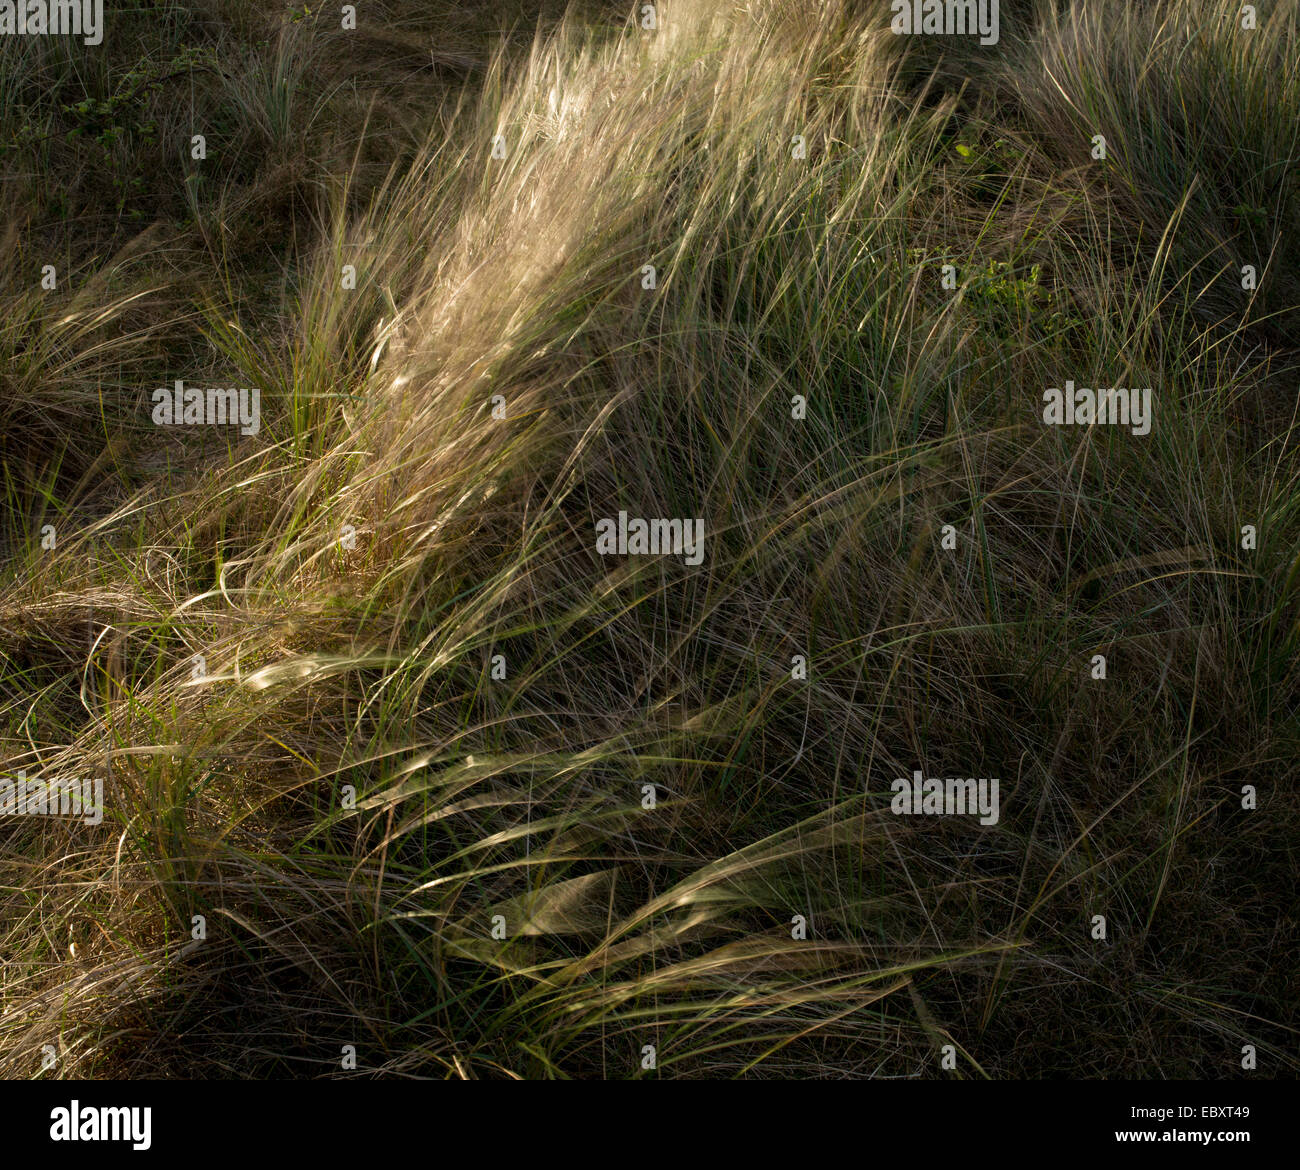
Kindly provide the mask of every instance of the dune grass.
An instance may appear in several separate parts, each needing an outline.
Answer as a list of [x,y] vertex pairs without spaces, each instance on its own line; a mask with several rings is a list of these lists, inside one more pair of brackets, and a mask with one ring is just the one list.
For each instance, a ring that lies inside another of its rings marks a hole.
[[[106,778],[104,824],[15,817],[0,824],[0,1074],[39,1076],[853,1077],[1242,1077],[1241,1046],[1256,1046],[1259,1077],[1296,1074],[1297,583],[1296,6],[1264,4],[1251,32],[1191,1],[1006,4],[997,47],[891,36],[887,5],[671,2],[650,32],[623,6],[525,10],[504,29],[492,7],[392,5],[352,35],[328,15],[226,2],[142,11],[89,70],[56,42],[6,45],[2,165],[13,182],[3,303],[6,459],[0,615],[0,729],[7,772]],[[148,394],[174,381],[261,388],[260,433],[152,427]],[[1152,432],[1042,425],[1042,390],[1065,383],[1155,388]],[[1001,778],[1001,820],[894,816],[889,782],[913,773]],[[599,556],[594,525],[618,514],[704,518],[704,558]],[[79,87],[111,105],[99,114],[74,112]],[[190,160],[194,127],[208,127],[210,159]],[[61,273],[54,292],[38,287],[44,255]]]

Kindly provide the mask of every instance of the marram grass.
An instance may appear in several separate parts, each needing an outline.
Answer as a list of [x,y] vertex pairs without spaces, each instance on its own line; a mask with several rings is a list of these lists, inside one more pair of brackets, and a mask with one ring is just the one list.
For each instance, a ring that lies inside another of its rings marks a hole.
[[[104,823],[8,817],[0,825],[0,1075],[28,1076],[825,1077],[1237,1077],[1245,1044],[1271,1076],[1295,1075],[1297,659],[1295,5],[1266,5],[1251,36],[1195,0],[1003,5],[1001,41],[985,49],[890,34],[888,4],[671,1],[649,31],[624,7],[543,11],[535,36],[446,13],[432,64],[414,50],[434,17],[396,4],[386,36],[350,43],[328,18],[215,2],[205,24],[169,8],[95,65],[122,134],[81,146],[35,89],[73,83],[56,45],[6,47],[4,86],[40,134],[0,118],[35,218],[51,224],[56,174],[70,203],[124,191],[111,225],[72,217],[31,244],[0,235],[24,275],[0,287],[5,436],[28,453],[6,464],[0,618],[0,725],[7,772],[106,777]],[[261,389],[261,429],[193,435],[149,424],[149,393],[179,380]],[[1043,425],[1042,392],[1066,384],[1153,387],[1152,430]],[[893,814],[890,782],[916,773],[1001,778],[998,822]],[[596,525],[620,515],[703,518],[703,557],[600,555]],[[233,165],[194,161],[166,96],[173,71],[238,145]],[[52,293],[27,278],[41,249],[73,260]],[[1249,261],[1262,277],[1255,296],[1236,277]]]

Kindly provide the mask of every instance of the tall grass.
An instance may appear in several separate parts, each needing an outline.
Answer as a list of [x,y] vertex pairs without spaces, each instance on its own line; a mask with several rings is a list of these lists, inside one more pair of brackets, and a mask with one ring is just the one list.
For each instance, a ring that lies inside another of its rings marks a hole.
[[[652,35],[631,20],[576,11],[521,50],[516,36],[441,105],[382,181],[371,175],[377,123],[361,121],[312,218],[288,211],[296,245],[283,273],[251,271],[247,252],[221,240],[219,202],[196,203],[216,276],[178,317],[200,370],[264,390],[261,435],[159,464],[154,440],[117,428],[151,474],[91,512],[67,479],[69,537],[40,551],[21,491],[10,496],[11,527],[31,537],[0,590],[0,687],[7,763],[32,775],[107,775],[105,825],[11,822],[0,828],[0,1070],[31,1077],[53,1043],[60,1075],[339,1075],[341,1045],[357,1044],[361,1071],[430,1077],[1238,1075],[1245,1042],[1271,1074],[1293,1073],[1295,933],[1275,901],[1294,881],[1295,798],[1284,781],[1296,748],[1294,398],[1286,200],[1273,203],[1267,298],[1230,303],[1196,266],[1227,238],[1170,145],[1182,107],[1148,91],[1158,83],[1252,111],[1257,172],[1290,167],[1290,90],[1258,86],[1262,60],[1295,63],[1294,23],[1274,14],[1239,51],[1234,29],[1177,0],[1136,15],[1109,3],[1066,16],[1027,4],[970,84],[888,33],[887,6],[673,3]],[[268,144],[329,121],[328,50],[297,26],[262,49],[237,102]],[[1154,387],[1153,433],[1043,427],[1040,394],[1065,382]],[[889,783],[916,770],[1002,778],[1001,822],[893,817]],[[705,562],[597,556],[594,523],[618,513],[705,518]],[[1086,131],[1103,114],[1117,162],[1090,167]],[[1213,78],[1178,74],[1190,26]],[[1243,152],[1215,155],[1208,129],[1201,174],[1245,166]],[[1258,785],[1260,809],[1241,810],[1241,784]]]

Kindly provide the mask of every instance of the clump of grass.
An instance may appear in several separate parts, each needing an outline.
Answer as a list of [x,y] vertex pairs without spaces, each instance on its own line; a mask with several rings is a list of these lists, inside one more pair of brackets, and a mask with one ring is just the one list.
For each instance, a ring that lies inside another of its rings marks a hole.
[[[1130,5],[1110,2],[1048,9],[1034,36],[1007,57],[1003,70],[1006,83],[1017,94],[1027,122],[1062,166],[1085,166],[1097,176],[1096,186],[1122,203],[1128,229],[1145,237],[1149,256],[1176,218],[1178,225],[1166,279],[1176,276],[1192,285],[1197,310],[1208,319],[1247,323],[1270,342],[1295,347],[1300,336],[1294,307],[1300,302],[1296,242],[1300,219],[1300,150],[1294,129],[1300,117],[1300,34],[1294,4],[1258,5],[1258,27],[1245,28],[1240,8],[1205,11],[1191,4]],[[1106,159],[1093,163],[1093,140],[1098,134],[1106,140]],[[1255,288],[1243,288],[1242,267],[1255,269]]]
[[11,215],[0,242],[0,449],[9,482],[21,493],[53,472],[77,478],[97,466],[101,473],[113,474],[111,454],[125,430],[138,430],[135,411],[152,349],[162,328],[161,287],[149,283],[157,253],[157,238],[146,232],[129,241],[117,254],[93,265],[22,244],[17,215]]

